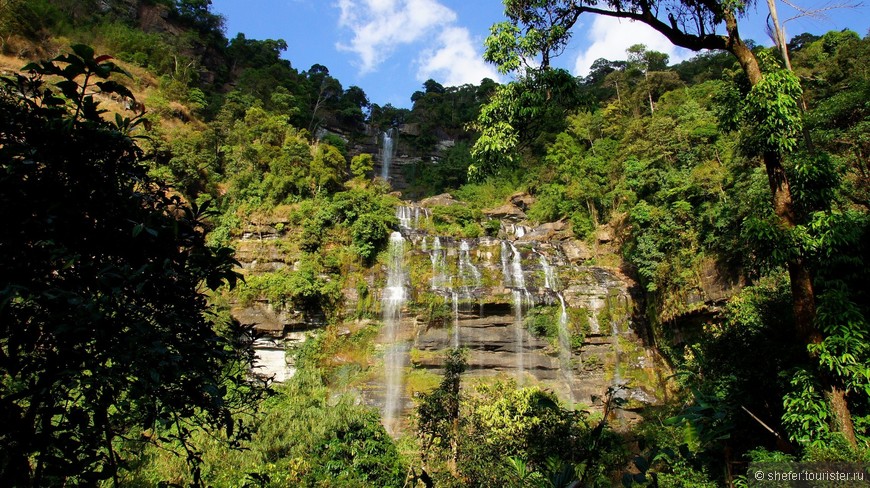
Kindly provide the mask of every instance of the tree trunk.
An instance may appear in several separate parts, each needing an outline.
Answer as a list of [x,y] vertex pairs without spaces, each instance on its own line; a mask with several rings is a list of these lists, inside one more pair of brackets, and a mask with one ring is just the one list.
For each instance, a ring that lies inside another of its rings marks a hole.
[[[813,283],[810,271],[802,256],[792,256],[787,262],[792,298],[796,340],[803,345],[818,344],[824,339],[815,324],[816,310]],[[765,152],[764,161],[772,196],[774,211],[784,229],[793,229],[798,222],[787,176],[782,163],[782,155],[777,152]],[[836,428],[852,446],[857,446],[857,441],[845,391],[829,374],[823,373],[821,379],[828,401],[830,402]]]
[[[812,275],[803,257],[798,255],[788,259],[787,265],[792,295],[795,335],[801,345],[818,344],[824,339],[815,324],[816,308]],[[763,157],[772,197],[774,212],[784,229],[792,230],[797,224],[797,216],[788,180],[783,163],[783,156],[780,152],[767,151]],[[831,407],[836,429],[841,432],[851,445],[856,446],[857,442],[845,392],[838,382],[828,374],[823,373],[821,380]],[[736,57],[753,87],[761,81],[762,74],[754,55],[742,41],[737,32],[736,22],[733,18],[726,18],[729,34],[729,51]]]

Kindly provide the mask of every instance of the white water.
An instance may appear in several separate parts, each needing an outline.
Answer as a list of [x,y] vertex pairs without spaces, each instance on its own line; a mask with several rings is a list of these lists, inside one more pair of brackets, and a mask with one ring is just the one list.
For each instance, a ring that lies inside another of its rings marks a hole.
[[392,128],[382,133],[381,138],[381,145],[380,152],[382,167],[381,176],[385,181],[389,181],[390,173],[390,169],[395,152],[395,143],[396,129]]
[[516,369],[517,379],[519,385],[523,384],[525,375],[524,346],[524,340],[523,307],[530,299],[528,290],[526,289],[524,273],[522,267],[522,257],[520,253],[513,243],[509,243],[512,255],[510,270],[514,313]]
[[412,229],[412,207],[404,206],[399,206],[396,211],[396,216],[399,221],[399,226],[403,229]]
[[421,215],[426,216],[426,210],[416,206],[399,206],[396,211],[396,216],[399,221],[400,228],[407,230],[415,230],[419,228],[419,223]]
[[280,383],[287,381],[292,375],[292,371],[287,362],[287,353],[284,346],[284,342],[269,338],[262,338],[254,340],[253,347],[255,356],[254,359],[253,370],[256,374],[268,377],[272,377],[273,381]]
[[466,240],[462,240],[460,244],[459,261],[459,278],[462,288],[464,298],[470,298],[472,289],[476,289],[480,287],[481,283],[481,274],[477,267],[471,262],[470,247]]
[[436,236],[433,242],[432,250],[430,252],[430,258],[432,265],[432,274],[431,289],[434,291],[450,287],[450,281],[446,274],[446,251],[442,246],[440,238]]
[[554,269],[548,262],[544,254],[539,252],[539,261],[541,265],[544,272],[545,282],[544,287],[549,290],[557,290],[557,283]]
[[511,279],[514,288],[518,288],[526,291],[525,279],[522,267],[522,258],[520,253],[513,243],[509,243],[512,252],[511,273]]
[[401,321],[401,314],[407,293],[404,283],[405,274],[404,265],[404,240],[400,232],[393,232],[390,237],[388,270],[387,283],[382,296],[382,310],[386,336],[386,346],[384,364],[386,389],[383,416],[384,425],[390,434],[397,435],[398,431],[398,418],[401,413],[405,348],[399,336]]
[[512,286],[511,276],[510,259],[508,252],[508,246],[506,242],[502,241],[500,250],[503,281],[504,286],[508,287]]
[[561,310],[558,327],[560,369],[568,388],[568,399],[571,406],[575,403],[575,399],[573,391],[574,383],[574,379],[573,366],[571,362],[572,353],[571,346],[570,334],[568,330],[568,315],[564,298],[560,291],[557,295],[560,302]]

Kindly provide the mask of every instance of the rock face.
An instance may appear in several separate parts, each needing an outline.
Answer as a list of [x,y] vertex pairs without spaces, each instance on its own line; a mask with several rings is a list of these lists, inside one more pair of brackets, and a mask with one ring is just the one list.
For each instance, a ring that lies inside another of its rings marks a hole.
[[[479,381],[495,377],[514,380],[519,385],[535,384],[557,393],[565,402],[584,409],[600,410],[609,388],[617,389],[632,408],[662,400],[666,390],[661,372],[662,363],[655,350],[644,346],[633,327],[635,307],[630,293],[635,284],[615,269],[585,265],[584,260],[592,253],[580,242],[569,238],[563,223],[556,222],[526,230],[520,238],[504,229],[498,238],[460,239],[430,235],[419,229],[428,214],[408,206],[397,211],[404,225],[401,232],[406,242],[404,264],[409,271],[409,298],[403,313],[401,340],[409,353],[403,364],[407,374],[440,374],[446,350],[459,346],[468,350],[468,381]],[[375,379],[362,394],[368,404],[379,405],[383,396],[382,385]],[[566,344],[556,332],[562,311],[570,342]],[[414,389],[409,385],[403,405],[412,409]],[[393,347],[383,343],[382,349]]]
[[[518,221],[503,220],[499,236],[464,239],[427,234],[431,206],[456,204],[450,195],[440,195],[418,205],[407,205],[396,210],[404,249],[401,258],[403,299],[398,319],[393,317],[393,332],[380,334],[369,362],[370,378],[359,391],[362,401],[382,409],[390,397],[407,419],[412,412],[415,394],[424,389],[411,380],[425,377],[430,387],[437,384],[446,350],[456,346],[468,349],[467,381],[513,380],[519,385],[536,385],[555,392],[567,403],[583,409],[601,410],[609,388],[616,388],[632,408],[662,400],[666,394],[664,366],[656,351],[643,345],[632,318],[637,314],[632,296],[633,282],[614,268],[589,265],[596,252],[589,244],[574,238],[565,222],[554,222],[528,228]],[[253,224],[238,247],[241,264],[249,272],[291,270],[295,263],[270,238],[282,227],[278,221]],[[243,323],[253,324],[277,339],[322,326],[320,320],[262,302],[235,307],[232,314]],[[376,303],[395,291],[397,284],[388,285],[387,270],[383,263],[368,271],[364,279]],[[350,284],[344,292],[344,314],[356,308],[359,296]],[[397,377],[404,378],[397,401],[395,387],[385,386]],[[521,214],[519,206],[509,202],[509,206]],[[282,365],[271,356],[271,363]]]

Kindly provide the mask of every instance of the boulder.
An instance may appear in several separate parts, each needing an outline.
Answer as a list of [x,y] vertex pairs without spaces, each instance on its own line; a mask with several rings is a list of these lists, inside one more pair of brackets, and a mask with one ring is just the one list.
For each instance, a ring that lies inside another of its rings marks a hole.
[[427,198],[420,201],[420,206],[429,208],[437,206],[448,206],[460,204],[454,198],[453,196],[448,193],[444,193],[438,195]]
[[494,209],[489,209],[482,211],[487,217],[499,219],[505,219],[520,220],[525,218],[525,213],[518,207],[512,204],[508,203]]
[[596,240],[600,243],[608,243],[614,240],[614,232],[612,227],[608,225],[602,225],[597,228],[595,234]]
[[517,239],[523,241],[542,242],[546,242],[554,240],[558,238],[557,234],[566,231],[568,226],[562,221],[559,221],[542,224],[525,233],[521,238]]
[[593,253],[587,244],[583,241],[574,239],[572,240],[564,241],[561,246],[562,250],[568,261],[574,264],[591,259],[593,257]]
[[513,205],[518,207],[524,211],[527,211],[530,206],[537,201],[535,197],[526,192],[518,192],[513,194],[509,198],[509,202]]

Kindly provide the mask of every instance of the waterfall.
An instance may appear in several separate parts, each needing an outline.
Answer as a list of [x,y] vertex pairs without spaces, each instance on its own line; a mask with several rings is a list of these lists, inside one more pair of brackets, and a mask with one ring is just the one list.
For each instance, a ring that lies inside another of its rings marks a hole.
[[573,366],[571,363],[572,352],[570,334],[568,330],[568,315],[563,294],[558,291],[557,296],[560,302],[561,310],[558,326],[559,349],[560,369],[567,384],[568,400],[572,408],[575,401],[573,392],[574,384],[574,379]]
[[615,297],[609,297],[605,305],[610,308],[610,312],[611,339],[614,350],[614,357],[615,355],[613,380],[612,385],[616,387],[622,386],[625,382],[622,377],[621,372],[621,357],[622,353],[621,346],[619,342],[620,336],[620,326],[625,317],[621,316],[614,311],[621,310],[622,307],[614,307],[613,301],[616,300],[620,305],[624,305],[625,296],[617,296]]
[[525,279],[522,268],[522,258],[520,253],[513,243],[509,243],[512,252],[511,273],[511,278],[514,289],[515,288],[521,289],[523,292],[527,293],[525,282]]
[[459,317],[459,308],[458,293],[454,291],[451,294],[452,301],[453,319],[453,347],[456,348],[460,347],[461,343],[460,340]]
[[407,292],[404,285],[405,274],[404,265],[404,239],[400,232],[393,232],[390,237],[389,246],[389,257],[387,283],[382,295],[382,310],[386,336],[386,348],[384,361],[386,389],[383,414],[384,425],[391,434],[396,435],[398,431],[398,419],[401,412],[402,398],[402,380],[404,361],[405,347],[399,336],[399,331],[401,323],[401,311],[406,298]]
[[512,286],[511,276],[510,259],[508,253],[508,247],[506,242],[502,240],[500,247],[500,251],[503,280],[504,287],[508,287]]
[[[470,246],[467,240],[461,240],[458,261],[458,280],[461,292],[461,298],[468,300],[473,297],[474,291],[478,290],[481,285],[482,274],[475,265],[471,262]],[[452,292],[454,319],[454,347],[459,347],[460,343],[459,336],[458,301],[460,293]]]
[[553,267],[549,264],[544,254],[539,252],[539,261],[541,265],[544,272],[544,276],[545,280],[544,288],[550,290],[556,290],[558,285],[557,284],[555,274]]
[[432,274],[431,289],[435,291],[449,286],[449,281],[446,275],[446,250],[442,248],[441,238],[437,236],[434,239],[432,249],[430,252],[430,258],[432,265]]
[[382,167],[381,172],[381,176],[385,181],[389,181],[390,175],[390,169],[395,152],[395,148],[396,128],[392,128],[383,132],[381,136],[381,148],[380,152]]
[[512,242],[510,245],[512,256],[510,271],[512,288],[514,315],[514,320],[516,343],[515,347],[516,359],[516,371],[518,380],[518,384],[522,385],[524,378],[525,369],[524,358],[524,340],[523,307],[525,302],[529,301],[529,293],[526,288],[522,265],[522,257],[519,251]]
[[470,254],[470,246],[466,240],[462,240],[460,244],[459,261],[459,278],[463,291],[463,298],[471,298],[472,286],[475,290],[481,286],[481,272],[471,263]]

